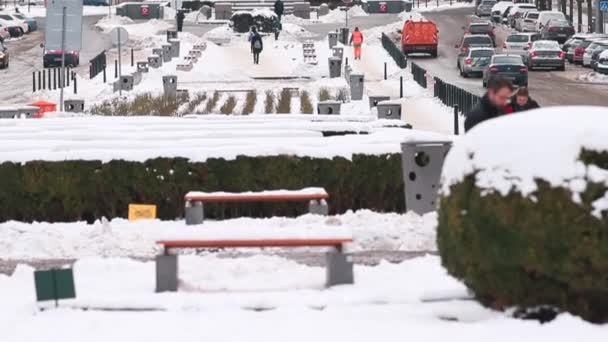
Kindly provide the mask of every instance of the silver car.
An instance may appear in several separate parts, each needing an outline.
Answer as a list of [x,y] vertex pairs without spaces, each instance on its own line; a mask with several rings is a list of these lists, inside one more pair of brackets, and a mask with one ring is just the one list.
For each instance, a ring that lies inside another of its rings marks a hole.
[[513,33],[508,36],[503,44],[503,52],[512,55],[518,55],[523,57],[525,63],[528,55],[528,51],[532,46],[534,42],[540,39],[540,35],[537,33]]
[[491,58],[495,53],[495,50],[492,48],[483,47],[481,48],[472,48],[468,50],[468,54],[460,65],[460,75],[465,78],[466,78],[472,75],[479,75],[481,76],[486,67],[489,63]]
[[523,17],[518,18],[516,21],[516,30],[523,32],[536,32],[536,22],[539,17],[539,12],[535,10],[530,11],[525,13]]
[[528,83],[528,69],[523,62],[521,56],[513,55],[495,55],[492,57],[490,62],[486,67],[483,73],[483,78],[482,82],[484,87],[487,87],[493,80],[500,79],[505,79],[510,81],[514,85],[527,87]]
[[495,5],[497,1],[495,0],[482,0],[478,7],[476,9],[475,13],[478,17],[487,16],[491,16],[492,9],[494,5]]
[[561,71],[565,71],[565,54],[561,49],[558,42],[550,40],[539,40],[533,43],[528,55],[526,62],[530,70],[539,67],[555,68]]

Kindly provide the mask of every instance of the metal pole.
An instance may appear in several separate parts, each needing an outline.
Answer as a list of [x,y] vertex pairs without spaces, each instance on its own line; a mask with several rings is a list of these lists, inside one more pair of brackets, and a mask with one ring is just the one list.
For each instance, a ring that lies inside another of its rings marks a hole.
[[595,32],[599,33],[603,33],[603,25],[604,27],[603,18],[603,13],[600,8],[600,1],[602,0],[596,0],[595,3],[596,8],[595,9]]
[[62,9],[62,24],[61,47],[62,52],[61,61],[61,77],[60,81],[61,85],[60,94],[60,112],[63,112],[64,108],[64,91],[63,87],[64,83],[65,59],[65,41],[66,19],[66,14],[67,8],[64,6]]
[[134,64],[134,51],[132,47],[131,52],[131,65],[133,68]]
[[455,135],[459,135],[459,116],[458,118],[459,107],[460,106],[456,105],[454,107],[454,133]]
[[119,96],[123,95],[122,94],[122,84],[120,84],[121,78],[121,34],[121,30],[120,27],[117,31],[118,49],[118,68],[119,88]]
[[384,80],[387,80],[387,64],[388,63],[384,62]]
[[32,72],[32,76],[33,92],[36,92],[36,77],[35,72],[36,71]]
[[118,62],[119,61],[115,60],[115,71],[114,69],[115,73],[114,73],[115,75],[115,79],[118,78]]

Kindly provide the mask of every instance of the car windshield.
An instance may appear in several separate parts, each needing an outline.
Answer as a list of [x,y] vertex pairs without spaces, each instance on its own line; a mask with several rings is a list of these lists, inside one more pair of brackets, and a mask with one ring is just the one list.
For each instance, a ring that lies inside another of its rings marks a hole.
[[9,20],[9,21],[14,19],[8,15],[0,15],[0,19]]
[[539,15],[538,11],[533,13],[529,13],[527,17],[527,19],[538,19]]
[[555,41],[537,41],[536,43],[535,41],[534,48],[537,49],[559,49],[559,44]]
[[552,20],[549,24],[550,26],[559,27],[566,27],[570,26],[568,22],[563,20]]
[[474,50],[472,51],[471,52],[471,57],[490,57],[494,55],[494,51],[490,50]]
[[495,56],[493,59],[493,64],[522,64],[522,60],[520,56]]
[[515,43],[524,43],[528,42],[529,38],[527,35],[510,35],[507,39],[506,41],[508,42]]
[[598,45],[598,43],[594,43],[596,42],[592,43],[586,48],[590,50],[591,50],[595,49]]
[[564,15],[561,13],[547,13],[549,14],[545,14],[544,18],[545,20],[558,19],[564,19]]
[[486,36],[480,36],[478,37],[466,37],[464,41],[464,45],[466,46],[475,45],[492,45],[492,43],[491,38],[490,38]]
[[482,33],[487,33],[491,31],[491,29],[489,25],[488,24],[485,24],[481,25],[471,25],[469,29],[470,32],[473,33],[477,34]]
[[496,1],[486,1],[488,0],[481,2],[481,6],[486,7],[493,7],[496,3]]
[[13,16],[19,19],[24,19],[25,17],[21,15],[17,14],[14,14]]

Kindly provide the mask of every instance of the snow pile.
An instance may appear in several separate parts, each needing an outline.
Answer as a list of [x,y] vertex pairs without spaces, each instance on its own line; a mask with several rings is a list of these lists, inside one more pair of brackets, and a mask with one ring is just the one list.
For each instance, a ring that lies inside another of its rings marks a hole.
[[109,32],[116,27],[122,27],[126,29],[132,40],[131,36],[139,38],[143,38],[153,36],[160,32],[171,28],[173,26],[166,21],[154,19],[139,23],[136,23],[129,18],[115,15],[111,17],[104,17],[97,22],[95,26],[105,32]]
[[[346,18],[345,11],[343,11],[338,8],[334,9],[335,10],[330,10],[328,14],[324,16],[319,17],[318,21],[322,23],[341,23],[345,22]],[[360,6],[352,6],[348,11],[348,18],[367,16],[370,15],[364,11]]]
[[[455,143],[447,157],[443,170],[443,191],[449,194],[449,186],[462,181],[464,177],[477,171],[476,184],[479,188],[498,192],[504,195],[513,189],[527,196],[537,189],[535,179],[547,180],[552,186],[560,186],[570,189],[575,195],[575,202],[578,195],[585,190],[588,181],[608,184],[608,171],[592,165],[587,167],[578,159],[582,148],[600,151],[608,151],[608,109],[604,107],[573,107],[550,107],[503,117],[485,122],[476,127]],[[607,196],[594,204],[595,211],[608,208]],[[574,114],[577,120],[572,120]]]
[[306,215],[295,218],[276,217],[267,219],[241,218],[219,221],[207,221],[201,226],[186,226],[183,221],[166,221],[150,220],[130,222],[123,219],[115,219],[109,222],[104,219],[90,226],[83,222],[71,223],[35,223],[7,222],[0,224],[0,259],[55,259],[78,258],[93,256],[149,258],[159,253],[159,248],[155,242],[164,239],[182,239],[187,238],[210,239],[314,238],[353,238],[353,243],[348,246],[348,251],[436,251],[435,237],[436,213],[419,216],[413,213],[403,214],[388,213],[384,214],[362,210],[335,216]]
[[603,83],[608,83],[608,75],[603,74],[596,72],[587,72],[589,73],[584,73],[579,75],[577,78],[580,82],[581,81],[593,83],[600,83],[605,84]]

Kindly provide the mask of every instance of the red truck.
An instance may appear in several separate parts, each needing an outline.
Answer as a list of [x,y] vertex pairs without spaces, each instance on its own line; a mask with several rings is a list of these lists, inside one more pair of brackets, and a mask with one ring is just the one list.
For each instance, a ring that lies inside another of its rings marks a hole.
[[437,57],[438,41],[438,30],[436,24],[430,21],[426,21],[422,20],[418,21],[411,20],[407,20],[404,24],[402,32],[401,43],[401,49],[404,54],[415,53],[429,53],[433,57]]

